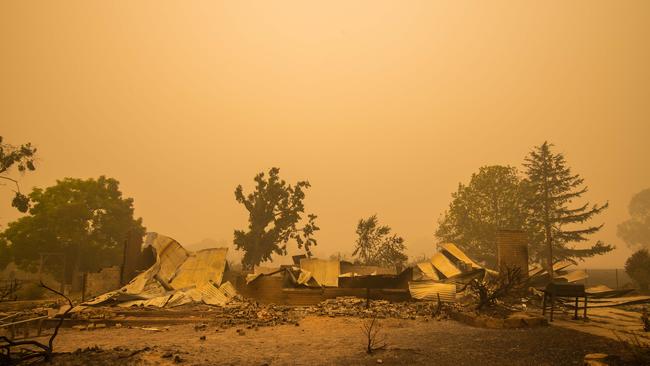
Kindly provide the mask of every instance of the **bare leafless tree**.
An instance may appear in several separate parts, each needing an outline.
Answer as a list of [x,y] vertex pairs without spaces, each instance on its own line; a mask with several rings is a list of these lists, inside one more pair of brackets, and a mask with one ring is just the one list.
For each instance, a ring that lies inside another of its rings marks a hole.
[[[48,361],[51,359],[53,350],[53,343],[66,316],[73,309],[73,304],[70,298],[59,292],[49,287],[42,282],[39,284],[47,290],[62,297],[68,302],[69,308],[61,315],[52,335],[49,340],[47,345],[36,341],[30,340],[14,341],[4,336],[0,336],[0,365],[17,365],[23,362],[37,358],[43,358],[43,360]],[[22,352],[14,356],[12,352],[19,348]],[[32,346],[31,350],[24,346]]]
[[370,319],[366,319],[362,325],[363,333],[366,339],[366,353],[371,354],[376,350],[384,349],[387,345],[384,335],[381,330],[381,325],[379,321],[375,315]]
[[21,283],[16,280],[7,281],[5,285],[0,287],[0,301],[11,300],[15,300],[15,295],[17,291],[21,288]]
[[515,268],[504,266],[497,277],[492,279],[473,279],[466,285],[464,289],[469,288],[478,298],[477,310],[481,310],[486,306],[494,305],[498,299],[500,299],[508,295],[514,290],[521,288],[525,283],[520,267],[513,267]]

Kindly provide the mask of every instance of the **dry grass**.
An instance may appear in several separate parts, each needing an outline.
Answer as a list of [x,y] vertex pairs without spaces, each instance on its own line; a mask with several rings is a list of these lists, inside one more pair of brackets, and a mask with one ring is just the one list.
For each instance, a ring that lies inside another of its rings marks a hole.
[[650,365],[650,344],[643,341],[641,339],[638,335],[634,333],[626,334],[619,333],[615,333],[620,343],[623,347],[627,354],[631,359],[632,364],[637,365]]

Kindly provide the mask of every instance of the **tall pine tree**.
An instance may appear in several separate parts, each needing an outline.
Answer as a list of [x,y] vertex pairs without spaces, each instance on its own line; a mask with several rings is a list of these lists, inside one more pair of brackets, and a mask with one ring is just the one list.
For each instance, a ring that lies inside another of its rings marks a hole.
[[[595,226],[579,227],[578,224],[584,224],[608,207],[608,203],[591,205],[587,203],[576,207],[570,205],[588,191],[583,179],[577,174],[572,173],[561,153],[554,154],[551,150],[552,145],[545,141],[541,146],[535,147],[531,153],[526,157],[524,164],[527,176],[525,183],[528,191],[526,205],[529,212],[528,223],[531,240],[531,251],[534,260],[541,261],[545,256],[547,268],[551,268],[554,262],[558,260],[575,260],[602,254],[611,251],[614,247],[599,241],[588,249],[577,249],[573,244],[581,243],[589,240],[588,235],[597,233],[604,225]],[[551,277],[553,271],[549,271]]]

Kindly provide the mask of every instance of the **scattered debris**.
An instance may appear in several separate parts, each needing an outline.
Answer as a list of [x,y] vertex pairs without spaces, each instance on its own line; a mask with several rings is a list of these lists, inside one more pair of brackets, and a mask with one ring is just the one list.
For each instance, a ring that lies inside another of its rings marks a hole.
[[155,332],[159,332],[164,331],[169,329],[167,328],[149,327],[133,327],[139,329],[146,331]]
[[610,365],[611,360],[612,362],[612,358],[610,355],[602,353],[591,353],[593,354],[588,354],[584,356],[584,366],[605,366]]
[[394,303],[384,300],[371,300],[368,308],[366,308],[366,300],[355,297],[338,297],[340,298],[326,300],[315,306],[305,308],[305,313],[309,314],[333,317],[347,316],[345,317],[378,318],[417,319],[428,320],[436,318],[436,313],[439,320],[448,316],[441,312],[437,302],[432,301]]
[[223,308],[223,312],[219,314],[217,320],[220,324],[222,328],[226,328],[243,325],[254,327],[260,327],[271,326],[294,323],[298,320],[300,315],[291,307],[282,305],[268,304],[261,304],[248,300],[233,302]]
[[[224,278],[226,249],[212,249],[191,253],[172,239],[155,234],[147,239],[156,259],[155,264],[119,290],[109,292],[74,308],[71,304],[60,307],[43,306],[27,312],[0,314],[0,322],[44,317],[69,316],[75,323],[86,320],[88,324],[72,326],[79,331],[101,329],[113,324],[117,328],[125,327],[152,332],[161,332],[169,329],[161,326],[167,317],[182,321],[183,317],[191,317],[195,332],[203,332],[216,325],[215,331],[235,327],[237,335],[245,337],[248,331],[256,331],[262,327],[282,325],[299,326],[304,316],[355,317],[364,319],[364,331],[369,337],[366,346],[368,352],[385,347],[385,340],[377,338],[380,320],[390,318],[424,321],[458,318],[457,313],[471,314],[472,321],[485,327],[518,328],[545,324],[545,319],[535,316],[544,286],[548,281],[548,273],[540,267],[534,267],[527,271],[528,283],[520,271],[502,266],[500,274],[476,263],[453,244],[443,244],[430,261],[420,263],[399,275],[388,269],[365,267],[333,260],[298,258],[299,267],[294,265],[273,269],[254,268],[256,272],[247,278],[249,284],[255,284],[262,288],[274,281],[283,292],[299,292],[306,297],[314,293],[322,293],[350,295],[369,288],[390,289],[419,301],[393,302],[383,299],[370,300],[361,297],[341,296],[320,301],[301,302],[302,306],[291,306],[274,303],[262,304],[238,295],[233,284],[245,285],[232,276]],[[584,290],[589,297],[588,308],[597,308],[649,303],[650,296],[630,296],[631,289],[617,290],[604,286],[596,286]],[[570,264],[562,262],[554,266],[555,280],[570,283],[586,278],[584,271],[567,271]],[[172,351],[158,356],[179,363],[186,362]],[[558,301],[558,307],[565,312],[576,307],[573,301]],[[642,317],[646,332],[650,327],[647,310]],[[145,323],[140,319],[130,322],[141,315],[158,319]],[[631,316],[639,327],[638,305]],[[208,340],[205,334],[195,334],[201,342]],[[137,351],[126,353],[124,357],[136,357]],[[200,316],[188,315],[188,312],[201,312]]]

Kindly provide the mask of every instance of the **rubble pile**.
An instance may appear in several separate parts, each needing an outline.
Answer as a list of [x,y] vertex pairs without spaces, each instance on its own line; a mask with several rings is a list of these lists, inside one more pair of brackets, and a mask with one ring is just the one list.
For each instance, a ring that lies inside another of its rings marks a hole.
[[218,321],[223,328],[245,325],[250,328],[290,324],[294,324],[298,325],[301,316],[293,307],[273,304],[260,304],[253,301],[243,300],[241,301],[234,301],[223,307],[223,311],[218,317]]
[[448,307],[454,305],[446,304],[441,306],[436,302],[431,301],[394,303],[384,300],[371,300],[368,307],[366,307],[366,300],[355,297],[336,297],[338,298],[325,300],[317,305],[305,309],[305,313],[314,315],[334,317],[343,316],[367,318],[373,317],[382,318],[413,319],[419,319],[428,320],[434,318],[446,317],[446,311]]
[[87,308],[83,310],[85,311],[70,314],[70,319],[81,320],[97,320],[114,319],[118,317],[115,312],[112,308],[104,307],[99,307],[97,308]]
[[222,328],[245,326],[250,329],[260,327],[292,324],[299,325],[299,321],[305,316],[353,317],[368,318],[376,317],[382,319],[390,318],[419,320],[444,319],[448,318],[448,310],[452,304],[443,304],[441,308],[437,302],[408,302],[394,303],[384,300],[370,300],[370,306],[366,309],[366,300],[355,297],[340,297],[333,299],[328,299],[314,306],[299,307],[271,304],[260,304],[256,302],[247,300],[238,301],[227,304],[215,319]]

